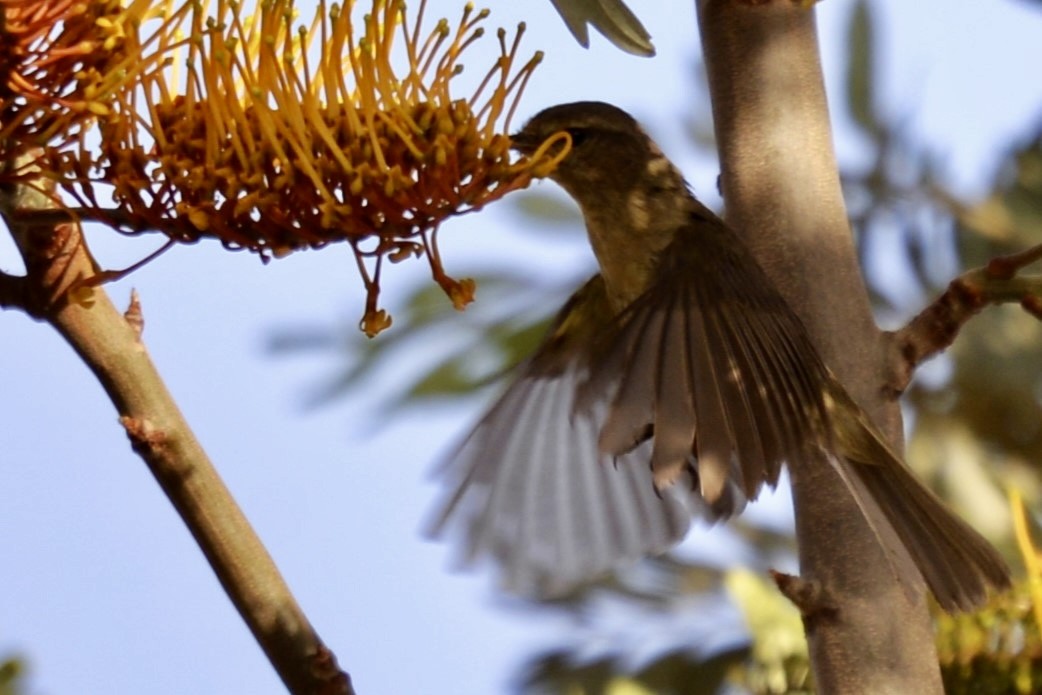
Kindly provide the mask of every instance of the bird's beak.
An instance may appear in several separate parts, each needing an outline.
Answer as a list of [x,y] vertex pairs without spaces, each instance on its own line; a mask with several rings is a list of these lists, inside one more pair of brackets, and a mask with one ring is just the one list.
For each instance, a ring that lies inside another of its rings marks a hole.
[[525,155],[532,155],[539,147],[542,144],[542,140],[533,134],[522,129],[521,131],[509,136],[511,141],[511,149],[515,150]]

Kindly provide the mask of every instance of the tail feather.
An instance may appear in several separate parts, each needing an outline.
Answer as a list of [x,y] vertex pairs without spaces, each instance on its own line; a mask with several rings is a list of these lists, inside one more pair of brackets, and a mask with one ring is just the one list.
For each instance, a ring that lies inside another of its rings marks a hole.
[[837,452],[844,460],[841,473],[872,524],[872,515],[863,503],[863,491],[870,496],[906,549],[940,606],[947,611],[975,609],[984,603],[990,589],[1004,589],[1010,587],[1010,572],[1004,560],[988,541],[946,507],[936,495],[921,483],[879,435],[866,416],[840,387],[829,390],[833,401],[847,413],[834,418]]

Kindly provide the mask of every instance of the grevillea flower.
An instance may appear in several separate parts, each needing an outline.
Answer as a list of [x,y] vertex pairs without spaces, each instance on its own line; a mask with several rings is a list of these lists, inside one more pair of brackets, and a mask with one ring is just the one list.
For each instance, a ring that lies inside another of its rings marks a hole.
[[454,94],[465,50],[482,36],[487,13],[467,5],[454,28],[446,19],[424,27],[424,0],[411,18],[401,0],[375,0],[362,17],[351,0],[341,6],[320,1],[311,22],[300,25],[293,0],[261,0],[249,11],[234,0],[155,0],[147,11],[137,3],[94,19],[122,49],[91,80],[102,80],[104,101],[84,103],[96,121],[100,143],[84,129],[76,129],[69,146],[49,148],[45,167],[74,200],[82,217],[104,221],[127,233],[160,231],[174,243],[216,238],[227,248],[251,250],[266,259],[343,240],[351,246],[368,293],[362,328],[371,337],[391,323],[377,303],[382,265],[415,256],[428,258],[434,277],[459,309],[473,299],[474,281],[452,279],[444,272],[436,243],[437,226],[447,217],[475,210],[547,172],[565,152],[512,162],[506,132],[519,95],[541,57],[538,53],[522,65],[517,56],[523,24],[510,42],[505,31],[498,30],[499,56],[487,74],[464,98]]
[[0,0],[0,157],[7,181],[16,175],[9,167],[26,153],[44,147],[59,148],[100,117],[109,114],[107,102],[115,91],[145,68],[147,63],[129,51],[126,41],[128,24],[135,24],[149,4],[138,0],[126,7],[118,0]]

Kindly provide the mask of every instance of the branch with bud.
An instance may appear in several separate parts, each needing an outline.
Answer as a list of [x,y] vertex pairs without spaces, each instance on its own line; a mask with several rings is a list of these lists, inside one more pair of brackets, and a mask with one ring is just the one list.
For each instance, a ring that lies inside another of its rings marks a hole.
[[952,345],[962,327],[975,315],[988,305],[1018,302],[1025,311],[1042,321],[1042,275],[1021,275],[1020,270],[1042,259],[1042,244],[1021,252],[993,259],[985,266],[970,270],[952,280],[945,292],[925,308],[906,325],[891,335],[893,362],[896,366],[890,387],[896,395],[906,389],[916,369],[921,363]]

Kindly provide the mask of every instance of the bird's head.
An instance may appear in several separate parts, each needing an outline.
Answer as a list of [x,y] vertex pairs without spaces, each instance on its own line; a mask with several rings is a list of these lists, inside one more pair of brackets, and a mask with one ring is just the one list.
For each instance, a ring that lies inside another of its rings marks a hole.
[[548,176],[558,183],[582,205],[598,202],[590,197],[609,195],[616,196],[633,188],[638,178],[646,172],[650,160],[663,157],[661,153],[632,116],[617,107],[601,102],[583,101],[549,107],[531,118],[519,132],[511,136],[512,148],[530,157],[554,135],[565,132],[571,142],[571,151]]
[[629,302],[647,286],[657,255],[687,222],[689,213],[698,204],[688,191],[682,176],[631,115],[616,107],[602,102],[576,102],[547,108],[533,117],[512,139],[512,147],[528,157],[559,154],[567,135],[572,147],[548,175],[578,202],[582,211],[591,243],[604,275],[611,301],[621,306]]

